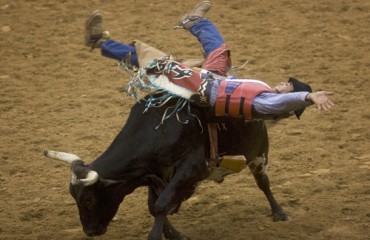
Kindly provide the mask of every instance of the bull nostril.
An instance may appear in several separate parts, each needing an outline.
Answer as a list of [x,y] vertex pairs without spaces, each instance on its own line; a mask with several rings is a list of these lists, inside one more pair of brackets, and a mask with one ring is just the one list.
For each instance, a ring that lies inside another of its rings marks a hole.
[[91,230],[84,230],[85,234],[89,237],[94,237],[102,235],[106,233],[107,228],[105,227],[101,227],[98,231],[97,229]]
[[86,230],[85,233],[88,237],[92,237],[99,236],[99,233],[95,232],[97,231]]
[[92,237],[96,236],[95,233],[90,232],[92,233],[89,232],[85,232],[85,233],[88,237]]

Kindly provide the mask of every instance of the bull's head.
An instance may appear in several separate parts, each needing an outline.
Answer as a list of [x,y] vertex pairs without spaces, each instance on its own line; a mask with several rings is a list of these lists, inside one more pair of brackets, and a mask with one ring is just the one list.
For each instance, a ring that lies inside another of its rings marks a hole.
[[89,169],[80,158],[76,155],[68,153],[47,150],[44,154],[46,156],[71,163],[71,169],[70,192],[77,204],[79,211],[80,218],[85,234],[89,236],[97,236],[105,233],[108,225],[116,213],[124,197],[120,188],[124,183],[123,181],[116,181],[104,179],[101,179],[96,171]]

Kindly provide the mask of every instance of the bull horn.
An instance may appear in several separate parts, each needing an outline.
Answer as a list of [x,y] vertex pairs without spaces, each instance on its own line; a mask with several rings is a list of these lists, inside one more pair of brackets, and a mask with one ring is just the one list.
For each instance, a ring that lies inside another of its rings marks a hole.
[[71,163],[77,160],[81,160],[82,159],[78,156],[74,154],[63,152],[56,151],[50,150],[45,150],[44,153],[45,156],[51,158],[52,158],[66,162]]
[[82,183],[83,186],[88,186],[93,184],[98,181],[99,177],[97,172],[92,170],[90,171],[89,171],[86,177],[87,178],[81,179],[79,179],[78,182]]

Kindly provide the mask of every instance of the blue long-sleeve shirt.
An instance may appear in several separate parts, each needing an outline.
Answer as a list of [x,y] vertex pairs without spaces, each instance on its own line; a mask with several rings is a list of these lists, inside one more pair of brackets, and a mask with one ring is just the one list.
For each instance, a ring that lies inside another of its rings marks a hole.
[[313,104],[311,101],[306,101],[306,97],[310,92],[294,92],[282,94],[272,93],[264,92],[266,93],[262,93],[255,97],[252,104],[257,113],[270,115],[268,114],[276,115],[289,112],[294,111],[303,107],[306,107]]

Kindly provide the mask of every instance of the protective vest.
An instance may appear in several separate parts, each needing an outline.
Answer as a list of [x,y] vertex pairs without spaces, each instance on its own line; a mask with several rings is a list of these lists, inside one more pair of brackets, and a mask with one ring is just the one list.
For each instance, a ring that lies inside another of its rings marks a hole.
[[252,120],[252,105],[254,98],[258,95],[263,92],[272,92],[272,89],[268,85],[263,82],[258,80],[248,79],[224,79],[221,83],[219,88],[215,105],[215,113],[216,117],[227,117],[238,118],[242,117],[246,120]]

